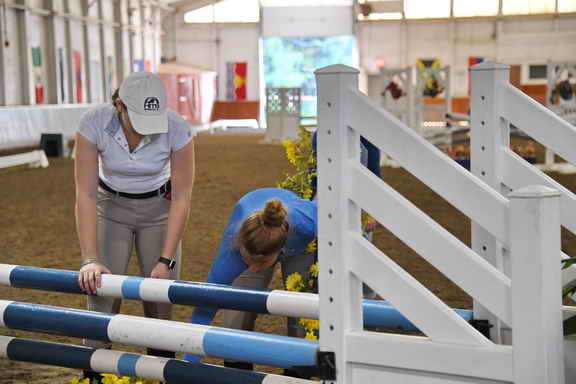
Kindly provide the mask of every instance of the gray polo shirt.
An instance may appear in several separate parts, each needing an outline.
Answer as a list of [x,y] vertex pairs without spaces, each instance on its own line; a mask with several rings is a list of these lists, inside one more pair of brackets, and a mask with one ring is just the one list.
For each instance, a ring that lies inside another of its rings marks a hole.
[[142,193],[156,190],[166,183],[170,177],[170,157],[172,152],[176,152],[190,142],[196,134],[195,130],[184,119],[174,112],[168,110],[168,133],[148,135],[144,137],[138,146],[133,152],[129,151],[128,143],[120,124],[118,114],[112,105],[105,105],[89,110],[82,116],[78,130],[81,135],[96,146],[99,154],[99,177],[114,190],[129,193]]

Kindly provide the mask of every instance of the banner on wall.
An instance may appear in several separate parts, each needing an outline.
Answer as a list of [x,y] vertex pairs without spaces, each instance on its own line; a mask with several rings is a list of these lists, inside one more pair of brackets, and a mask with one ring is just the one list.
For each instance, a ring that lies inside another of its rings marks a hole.
[[42,69],[42,53],[40,47],[31,47],[32,55],[32,61],[34,77],[35,96],[35,100],[36,104],[40,104],[44,103],[44,85]]
[[72,53],[74,69],[74,74],[76,93],[76,103],[83,103],[82,86],[82,70],[81,53],[75,50]]
[[436,58],[430,59],[417,59],[416,66],[418,70],[418,74],[424,82],[423,91],[423,97],[435,97],[444,91],[444,85],[438,73],[433,70],[441,69],[442,65],[440,59]]
[[[469,68],[477,64],[484,62],[486,59],[482,57],[469,57],[468,60],[468,66]],[[471,78],[470,71],[468,71],[468,96],[470,96],[471,92]]]
[[247,62],[227,62],[227,67],[226,100],[246,100],[247,90],[246,84],[247,76]]

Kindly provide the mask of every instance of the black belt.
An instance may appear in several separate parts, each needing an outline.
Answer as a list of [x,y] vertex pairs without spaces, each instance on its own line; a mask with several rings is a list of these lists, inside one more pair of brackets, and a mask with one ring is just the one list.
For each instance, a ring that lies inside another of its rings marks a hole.
[[121,197],[133,199],[143,199],[150,198],[165,194],[171,191],[171,185],[170,180],[165,184],[158,189],[153,191],[142,193],[129,193],[116,191],[103,182],[100,178],[99,180],[99,186],[103,189],[107,191]]

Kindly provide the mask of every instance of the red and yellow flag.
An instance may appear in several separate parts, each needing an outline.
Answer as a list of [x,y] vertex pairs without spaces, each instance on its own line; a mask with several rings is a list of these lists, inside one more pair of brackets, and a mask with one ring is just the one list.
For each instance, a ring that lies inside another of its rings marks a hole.
[[246,86],[247,74],[247,62],[232,62],[227,64],[227,100],[246,100],[247,94]]

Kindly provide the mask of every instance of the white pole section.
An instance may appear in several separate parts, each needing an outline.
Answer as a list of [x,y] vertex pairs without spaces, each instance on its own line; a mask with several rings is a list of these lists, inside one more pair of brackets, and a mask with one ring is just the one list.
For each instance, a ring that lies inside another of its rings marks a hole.
[[510,193],[510,246],[512,277],[512,291],[513,343],[515,383],[530,384],[565,384],[562,321],[562,301],[559,202],[560,192],[543,186],[528,186]]
[[[471,138],[470,142],[471,150],[471,172],[498,192],[502,192],[501,175],[499,171],[501,162],[500,156],[501,148],[509,146],[509,128],[507,123],[501,119],[499,111],[498,85],[502,83],[508,83],[510,66],[486,62],[471,67],[472,86],[471,111]],[[479,224],[472,222],[472,249],[500,270],[506,272],[504,264],[504,249],[502,244]],[[481,320],[488,320],[493,326],[490,331],[491,340],[497,343],[503,343],[501,331],[502,326],[500,320],[474,300],[474,318]]]
[[347,183],[347,173],[350,161],[360,161],[360,145],[358,133],[346,124],[347,115],[354,113],[347,100],[352,89],[358,89],[358,70],[342,65],[332,65],[316,71],[318,94],[318,196],[320,202],[318,213],[319,228],[318,229],[320,274],[319,279],[321,351],[335,352],[336,381],[324,381],[325,384],[336,383],[340,384],[353,383],[352,375],[347,366],[347,345],[346,336],[351,330],[362,331],[362,283],[350,271],[351,246],[351,231],[360,231],[360,209],[351,202],[349,188],[353,187]]

